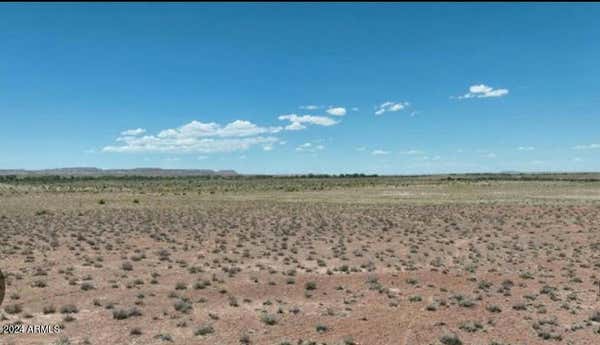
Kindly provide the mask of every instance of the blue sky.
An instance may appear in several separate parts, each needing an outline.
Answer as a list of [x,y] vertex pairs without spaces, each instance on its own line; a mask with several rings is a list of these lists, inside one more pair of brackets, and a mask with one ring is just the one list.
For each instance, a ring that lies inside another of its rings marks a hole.
[[500,171],[600,171],[600,4],[222,4],[79,4],[0,4],[0,167],[33,169],[71,166],[235,169],[244,173],[341,173],[358,172],[388,174]]

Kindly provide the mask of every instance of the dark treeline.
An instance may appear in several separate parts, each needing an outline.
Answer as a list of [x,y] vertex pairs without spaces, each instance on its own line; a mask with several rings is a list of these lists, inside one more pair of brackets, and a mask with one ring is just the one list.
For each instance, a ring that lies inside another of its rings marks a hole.
[[108,181],[115,180],[128,181],[145,180],[149,181],[154,180],[244,180],[267,179],[300,179],[323,178],[369,178],[378,177],[378,174],[369,174],[355,173],[353,174],[311,174],[289,175],[236,175],[232,176],[220,175],[175,176],[155,176],[133,175],[110,175],[94,176],[40,175],[0,175],[0,182],[11,183],[9,182],[38,183],[66,182],[75,181]]
[[232,176],[220,175],[174,176],[115,175],[89,176],[43,175],[0,175],[0,182],[12,184],[38,184],[65,183],[81,181],[184,181],[245,181],[273,179],[279,180],[326,179],[367,179],[388,180],[392,179],[400,181],[404,180],[443,181],[463,181],[467,182],[488,181],[561,181],[594,182],[600,181],[600,173],[479,173],[427,175],[384,175],[356,173],[350,174],[309,174],[287,175],[236,175]]

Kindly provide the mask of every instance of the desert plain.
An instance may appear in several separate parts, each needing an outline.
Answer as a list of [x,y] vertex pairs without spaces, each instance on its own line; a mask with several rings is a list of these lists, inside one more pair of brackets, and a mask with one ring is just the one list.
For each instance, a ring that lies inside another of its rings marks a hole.
[[600,180],[575,176],[485,177],[433,177],[341,177],[113,178],[3,179],[0,183],[0,268],[6,278],[6,296],[0,308],[0,324],[59,325],[59,334],[0,334],[0,344],[95,344],[318,345],[477,345],[600,344]]

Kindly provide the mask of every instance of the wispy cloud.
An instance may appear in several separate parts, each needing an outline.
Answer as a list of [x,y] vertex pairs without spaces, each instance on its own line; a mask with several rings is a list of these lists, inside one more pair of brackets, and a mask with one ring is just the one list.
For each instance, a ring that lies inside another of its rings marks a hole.
[[316,110],[322,108],[322,106],[314,105],[303,105],[299,107],[300,109],[307,110]]
[[577,145],[572,148],[572,149],[579,150],[599,149],[600,149],[600,144],[588,144],[586,145]]
[[146,130],[141,128],[136,128],[138,129],[131,129],[121,132],[121,135],[126,136],[135,136],[143,134],[147,131]]
[[509,92],[509,90],[504,88],[496,89],[493,88],[484,84],[477,85],[473,85],[469,87],[469,92],[461,96],[455,98],[461,99],[478,98],[501,97],[507,95]]
[[404,109],[410,105],[410,103],[408,102],[392,102],[388,101],[381,104],[377,107],[376,108],[375,115],[381,115],[385,113],[386,112],[396,112]]
[[387,155],[391,152],[388,151],[377,149],[371,152],[372,155]]
[[[282,130],[282,127],[264,127],[258,126],[248,121],[236,120],[224,126],[213,122],[205,123],[198,121],[193,121],[178,128],[162,130],[157,135],[123,135],[117,138],[115,145],[105,146],[101,151],[108,152],[120,152],[125,153],[146,152],[169,153],[201,153],[228,152],[245,150],[255,145],[262,144],[271,144],[279,141],[276,137],[262,135],[277,133]],[[128,130],[122,133],[133,133]]]
[[305,124],[308,124],[324,126],[331,126],[337,124],[338,122],[328,117],[322,116],[306,115],[289,114],[285,115],[282,115],[277,118],[280,120],[286,120],[292,122],[284,128],[287,130],[301,130],[306,128]]
[[336,116],[342,116],[346,115],[347,112],[345,108],[343,107],[332,107],[326,110],[326,111],[329,115]]
[[401,151],[400,154],[409,155],[415,155],[424,153],[424,152],[420,150],[416,150],[412,149],[411,150]]
[[535,150],[535,147],[531,146],[520,146],[516,149],[519,151],[531,151]]
[[307,142],[303,144],[296,147],[296,151],[303,152],[311,152],[313,153],[319,151],[324,150],[325,147],[321,144],[317,144],[309,142]]

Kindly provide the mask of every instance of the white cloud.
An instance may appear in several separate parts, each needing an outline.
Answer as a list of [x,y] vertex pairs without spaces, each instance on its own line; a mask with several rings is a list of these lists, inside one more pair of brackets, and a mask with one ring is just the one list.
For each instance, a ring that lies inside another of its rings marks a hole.
[[409,106],[411,104],[408,102],[392,102],[388,101],[383,103],[376,108],[375,115],[381,115],[385,113],[386,112],[394,112],[402,110]]
[[320,144],[316,145],[314,143],[308,142],[306,143],[305,143],[296,147],[296,151],[303,152],[315,152],[323,150],[325,148],[324,146]]
[[535,150],[535,147],[529,146],[520,146],[516,149],[519,151],[531,151]]
[[121,135],[126,136],[135,136],[143,134],[147,131],[146,130],[141,128],[136,128],[138,129],[131,129],[121,132]]
[[362,152],[366,151],[367,148],[363,146],[356,148],[356,151]]
[[350,110],[355,111],[359,111],[359,108],[358,107],[354,107]]
[[469,91],[467,94],[456,97],[459,99],[477,98],[500,97],[507,95],[510,91],[507,89],[494,89],[491,87],[484,84],[480,84],[478,85],[473,85],[469,87]]
[[498,156],[494,153],[490,152],[491,153],[488,153],[484,156],[487,158],[488,158],[492,159],[497,157]]
[[273,149],[273,145],[271,144],[266,144],[268,145],[264,145],[263,148],[264,151],[272,151]]
[[590,144],[586,145],[577,145],[573,147],[573,149],[578,150],[598,149],[600,148],[600,144]]
[[326,110],[327,113],[334,116],[342,116],[346,115],[346,109],[343,107],[333,107]]
[[116,139],[117,144],[104,147],[101,151],[108,152],[130,152],[191,153],[202,153],[229,152],[246,150],[252,146],[261,144],[266,145],[278,142],[278,138],[271,136],[264,136],[260,134],[278,133],[283,127],[260,127],[248,121],[237,120],[223,126],[213,122],[207,123],[193,121],[178,128],[162,130],[157,135],[131,136],[121,136]]
[[214,122],[208,123],[199,122],[195,120],[185,125],[184,125],[177,129],[169,129],[159,132],[158,137],[163,138],[178,138],[201,137],[242,137],[253,136],[265,133],[276,133],[282,130],[282,127],[260,127],[248,121],[241,120],[237,120],[226,125],[224,127]]
[[414,155],[421,154],[424,152],[420,150],[416,150],[412,149],[414,150],[409,150],[400,152],[401,154],[410,155]]
[[204,160],[209,158],[208,156],[200,155],[201,156],[197,156],[197,160]]
[[331,126],[337,124],[338,122],[328,117],[322,116],[306,115],[289,114],[285,115],[282,115],[277,118],[280,120],[287,120],[292,123],[284,128],[287,130],[299,130],[307,128],[304,124],[310,124],[324,126]]
[[321,108],[321,106],[313,105],[304,105],[299,107],[300,109],[311,110],[315,110]]
[[374,150],[370,153],[373,155],[387,155],[391,152],[383,150],[382,150],[376,149],[378,150]]
[[298,122],[292,122],[291,124],[285,127],[286,130],[290,130],[292,131],[305,129],[307,127]]

